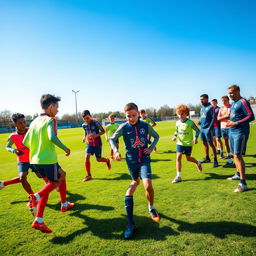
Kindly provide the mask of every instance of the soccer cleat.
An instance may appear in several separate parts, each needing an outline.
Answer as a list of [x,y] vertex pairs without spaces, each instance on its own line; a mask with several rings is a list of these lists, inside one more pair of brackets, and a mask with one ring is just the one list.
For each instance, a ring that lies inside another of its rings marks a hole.
[[233,163],[231,163],[227,162],[226,164],[221,167],[226,168],[236,168],[235,164]]
[[76,205],[73,203],[68,202],[68,205],[66,206],[61,206],[61,212],[65,212],[70,209],[74,207]]
[[92,179],[92,176],[91,175],[87,175],[82,181],[84,182],[88,181]]
[[180,176],[176,176],[173,180],[172,182],[173,184],[181,182],[182,180]]
[[211,162],[210,158],[205,158],[201,161],[199,162],[203,163],[210,163]]
[[4,181],[0,181],[0,190],[4,188],[5,186],[4,185]]
[[34,217],[36,213],[36,211],[37,203],[36,198],[34,194],[30,194],[28,197],[29,201],[27,205],[29,209],[29,210]]
[[124,238],[127,239],[131,239],[133,237],[135,229],[135,225],[130,225],[132,226],[128,226],[124,233]]
[[229,181],[236,180],[240,180],[240,176],[236,174],[232,176],[227,178],[227,180],[231,180]]
[[238,187],[233,191],[236,193],[240,193],[245,191],[248,190],[247,186],[241,183],[239,183]]
[[39,223],[39,222],[35,220],[32,225],[32,228],[39,230],[44,233],[50,233],[53,231],[47,227],[44,223],[45,222]]
[[149,212],[153,221],[155,222],[159,222],[160,218],[160,217],[158,213],[155,209],[151,209],[153,210],[149,210],[151,211]]
[[107,162],[108,163],[106,163],[109,171],[110,169],[111,171],[111,164],[109,158]]
[[218,162],[216,161],[215,160],[212,167],[214,168],[218,167]]
[[197,166],[198,171],[201,172],[202,172],[202,166],[200,161],[198,161]]
[[220,158],[221,159],[225,159],[223,152],[221,152],[220,155],[219,159]]

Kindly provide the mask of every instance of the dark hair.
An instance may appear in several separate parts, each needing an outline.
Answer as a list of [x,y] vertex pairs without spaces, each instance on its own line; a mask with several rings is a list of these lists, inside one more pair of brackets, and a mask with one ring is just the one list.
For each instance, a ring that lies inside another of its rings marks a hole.
[[131,111],[129,110],[134,110],[138,111],[138,106],[134,103],[130,103],[126,104],[124,108],[124,112]]
[[142,110],[141,108],[140,113],[146,113],[146,112],[143,108]]
[[240,87],[237,85],[233,85],[229,87],[228,88],[228,89],[232,89],[236,91],[239,91],[240,93]]
[[224,97],[223,95],[221,99],[225,99],[229,100],[229,98],[226,94]]
[[21,119],[25,118],[25,115],[20,113],[15,113],[11,116],[11,120],[15,123],[20,119]]
[[49,94],[45,94],[41,96],[40,102],[42,109],[47,109],[51,104],[55,104],[59,102],[62,99],[59,97],[57,97],[53,95]]
[[211,100],[217,103],[217,99],[213,99]]
[[209,96],[206,94],[201,94],[203,95],[199,96],[204,98],[209,99]]
[[82,117],[84,117],[88,115],[91,116],[90,111],[88,110],[84,110],[82,113]]

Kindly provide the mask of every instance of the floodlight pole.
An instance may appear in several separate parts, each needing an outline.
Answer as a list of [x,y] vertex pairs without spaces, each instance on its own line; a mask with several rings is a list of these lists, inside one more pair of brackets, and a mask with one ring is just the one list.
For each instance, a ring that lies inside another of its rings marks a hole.
[[78,119],[77,106],[77,93],[79,93],[79,89],[78,91],[72,90],[73,94],[74,92],[75,98],[75,104],[76,114],[76,118],[78,124]]

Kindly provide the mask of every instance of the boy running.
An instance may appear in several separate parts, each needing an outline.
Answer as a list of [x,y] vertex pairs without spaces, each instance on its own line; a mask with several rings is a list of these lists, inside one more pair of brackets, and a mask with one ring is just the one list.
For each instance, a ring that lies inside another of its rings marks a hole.
[[[124,233],[124,239],[129,239],[134,235],[135,225],[133,218],[133,195],[142,178],[148,205],[149,212],[153,221],[158,222],[160,219],[158,213],[154,207],[154,192],[151,179],[150,154],[159,140],[159,136],[148,123],[139,120],[139,113],[137,105],[133,103],[130,103],[125,106],[124,111],[128,121],[120,126],[115,133],[109,140],[115,155],[116,160],[121,161],[121,156],[115,144],[117,140],[120,136],[123,136],[126,148],[126,162],[132,178],[132,181],[126,192],[125,199],[125,204],[128,220],[128,226]],[[149,148],[148,146],[148,135],[152,135],[154,139]]]
[[[200,131],[193,121],[187,118],[189,116],[190,110],[186,105],[181,104],[177,106],[176,111],[177,115],[179,116],[180,120],[176,122],[176,130],[172,139],[173,141],[177,141],[176,150],[177,154],[176,163],[176,167],[177,175],[172,182],[174,184],[182,181],[181,175],[182,159],[182,155],[185,154],[186,156],[187,161],[189,161],[195,163],[199,172],[203,171],[202,170],[202,167],[200,161],[195,159],[194,157],[191,157],[193,143],[196,144],[198,143],[198,137],[200,133]],[[197,133],[193,137],[193,130]]]
[[[108,117],[108,118],[110,122],[106,127],[106,131],[105,136],[107,141],[109,141],[109,138],[112,137],[115,132],[119,126],[119,124],[115,123],[115,116],[112,114],[111,113]],[[114,156],[113,150],[111,147],[110,156],[111,160],[113,160],[114,159],[113,154]],[[119,143],[117,140],[116,144],[117,150],[119,147]]]
[[104,129],[98,121],[93,119],[91,115],[89,110],[84,110],[82,113],[83,120],[85,121],[82,125],[82,126],[84,130],[84,136],[82,140],[82,142],[87,142],[86,146],[85,155],[85,166],[87,174],[87,176],[83,179],[83,183],[92,179],[90,163],[90,157],[95,154],[96,159],[98,162],[102,162],[106,163],[107,166],[110,171],[111,167],[110,160],[101,156],[102,150],[102,144],[101,137],[99,137],[105,133]]
[[[0,181],[0,190],[9,185],[21,183],[23,187],[28,194],[32,194],[34,193],[30,185],[27,180],[28,170],[30,169],[38,176],[36,177],[42,178],[38,172],[29,162],[29,150],[22,142],[28,130],[26,127],[26,123],[25,116],[20,113],[16,113],[12,115],[12,122],[16,129],[16,131],[9,136],[6,146],[6,150],[17,155],[19,177],[14,178],[10,180],[4,181]],[[28,204],[29,209],[32,214],[35,214],[36,208],[31,205],[31,201]],[[11,147],[15,145],[16,148]],[[45,181],[48,182],[47,178]]]
[[61,168],[57,160],[57,154],[55,150],[55,145],[65,151],[67,157],[70,155],[70,150],[57,138],[57,128],[55,116],[58,112],[58,103],[61,98],[48,94],[42,96],[40,101],[43,113],[32,122],[28,131],[23,141],[24,145],[30,149],[30,163],[34,165],[35,169],[40,173],[42,177],[47,177],[49,181],[38,193],[32,194],[28,197],[34,206],[38,205],[36,216],[31,228],[37,229],[44,233],[49,233],[53,231],[44,224],[43,216],[50,192],[58,186],[58,189],[60,193],[61,203],[61,211],[64,212],[73,207],[74,207],[74,203],[70,203],[66,201],[66,186],[65,173]]
[[240,87],[236,85],[233,85],[228,88],[229,97],[234,101],[230,109],[230,120],[227,124],[227,128],[230,128],[230,134],[229,132],[230,140],[231,151],[234,155],[234,159],[237,171],[240,173],[240,182],[234,192],[243,192],[247,190],[247,186],[245,176],[245,163],[243,159],[243,155],[245,155],[247,141],[249,137],[250,129],[250,122],[254,120],[254,115],[249,102],[240,95]]

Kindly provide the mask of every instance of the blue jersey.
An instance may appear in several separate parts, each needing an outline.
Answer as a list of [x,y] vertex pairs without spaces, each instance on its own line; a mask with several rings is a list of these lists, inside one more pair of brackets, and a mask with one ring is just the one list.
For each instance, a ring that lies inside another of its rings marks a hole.
[[91,139],[89,136],[92,134],[97,134],[101,131],[104,130],[100,123],[96,120],[92,120],[91,123],[87,124],[88,123],[83,123],[82,126],[85,131],[86,134],[87,144],[91,146],[95,146],[97,147],[102,145],[101,139],[100,136],[96,137],[97,138]]
[[200,122],[199,122],[202,129],[204,129],[209,128],[209,129],[213,128],[214,120],[214,111],[213,106],[209,103],[205,104],[207,105],[203,105],[200,111]]
[[248,132],[249,134],[249,122],[254,120],[254,115],[249,102],[243,98],[241,98],[237,101],[232,103],[230,110],[230,121],[236,122],[238,123],[236,126],[230,127],[230,131],[233,132]]
[[119,126],[114,135],[109,140],[111,146],[115,153],[117,152],[116,144],[115,143],[117,139],[121,136],[123,136],[126,148],[126,158],[127,164],[132,164],[141,163],[145,161],[150,161],[150,154],[144,154],[144,149],[148,147],[148,135],[151,135],[154,139],[149,148],[151,150],[153,150],[159,140],[159,136],[148,123],[139,120],[134,126],[128,122],[127,122]]

